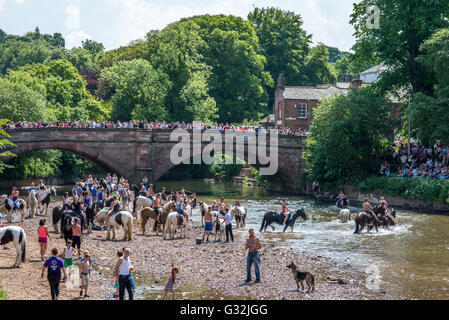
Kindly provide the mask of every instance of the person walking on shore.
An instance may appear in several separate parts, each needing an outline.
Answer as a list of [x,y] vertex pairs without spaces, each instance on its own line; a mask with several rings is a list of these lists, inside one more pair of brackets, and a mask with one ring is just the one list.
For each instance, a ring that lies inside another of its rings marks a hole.
[[123,257],[118,259],[115,270],[114,274],[119,284],[119,300],[124,300],[125,288],[128,292],[129,300],[133,300],[133,292],[130,273],[131,269],[131,262],[129,257],[131,253],[129,248],[125,248],[123,251]]
[[66,270],[65,269],[63,260],[58,256],[58,251],[55,247],[52,251],[52,257],[48,258],[44,263],[42,269],[41,278],[43,278],[45,270],[48,269],[47,277],[50,287],[51,296],[52,300],[58,300],[59,298],[61,274],[61,269],[64,274],[64,277],[67,278]]
[[251,270],[253,263],[255,268],[256,279],[255,283],[260,283],[261,279],[260,278],[260,271],[259,267],[260,261],[259,251],[262,247],[259,239],[255,235],[254,229],[250,229],[249,232],[250,235],[246,242],[245,249],[249,250],[248,251],[247,260],[247,278],[245,282],[248,283],[252,281]]
[[42,261],[45,261],[45,258],[44,258],[47,248],[48,239],[50,239],[50,237],[48,233],[48,230],[45,219],[41,219],[39,223],[38,232],[38,242],[40,246],[40,250],[41,258]]
[[80,293],[80,297],[82,297],[83,293],[83,289],[84,291],[84,297],[90,297],[87,293],[88,288],[88,284],[90,269],[91,265],[90,264],[90,255],[87,251],[84,256],[84,260],[80,263],[79,268],[80,272],[81,288]]

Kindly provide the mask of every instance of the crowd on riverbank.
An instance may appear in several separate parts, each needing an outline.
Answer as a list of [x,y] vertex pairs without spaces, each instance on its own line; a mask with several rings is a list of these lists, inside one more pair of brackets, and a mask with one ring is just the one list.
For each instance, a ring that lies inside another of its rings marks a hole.
[[430,146],[420,145],[413,142],[410,146],[410,156],[408,156],[408,145],[402,143],[395,150],[391,158],[392,160],[391,165],[399,166],[395,175],[391,171],[390,163],[386,161],[382,164],[379,173],[381,175],[387,177],[393,176],[398,177],[405,177],[412,178],[425,177],[437,180],[438,179],[449,179],[449,161],[448,154],[449,146],[445,146],[442,144],[437,144]]
[[94,121],[84,122],[80,121],[66,122],[49,122],[40,121],[36,122],[10,122],[2,125],[3,129],[40,128],[81,128],[90,129],[94,128],[105,129],[110,129],[117,128],[153,130],[168,129],[175,129],[179,128],[186,129],[202,129],[200,130],[215,129],[222,131],[253,132],[268,133],[283,135],[307,136],[307,131],[302,129],[278,128],[265,128],[261,126],[244,126],[225,123],[227,124],[209,124],[197,122],[191,123],[182,122],[168,123],[164,121],[156,121],[152,122],[144,121],[135,121],[123,122],[119,121],[115,122],[111,121],[102,121],[98,122]]

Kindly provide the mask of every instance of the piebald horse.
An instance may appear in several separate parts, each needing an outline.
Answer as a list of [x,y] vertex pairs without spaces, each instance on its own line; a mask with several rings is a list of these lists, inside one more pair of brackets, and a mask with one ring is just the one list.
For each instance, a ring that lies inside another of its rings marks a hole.
[[7,212],[6,211],[7,217],[7,221],[12,224],[12,215],[15,211],[19,211],[21,215],[21,222],[24,222],[25,218],[25,211],[26,203],[23,199],[19,199],[18,202],[18,206],[19,207],[15,208],[14,201],[7,196],[9,195],[4,195],[0,196],[0,206],[4,206]]
[[11,226],[4,228],[0,228],[0,245],[5,245],[11,242],[15,244],[17,254],[16,261],[13,267],[21,268],[20,267],[21,262],[25,262],[26,258],[26,235],[23,229],[19,227],[15,226]]
[[[120,227],[124,227],[124,236],[123,241],[129,241],[133,240],[133,217],[131,213],[126,211],[121,211],[116,213],[109,217],[107,228],[107,240],[110,240],[110,231],[112,230],[113,235],[112,239],[115,240],[116,238],[115,232],[115,228]],[[109,208],[105,208],[98,213],[96,217],[97,221],[101,220],[105,222],[106,214]]]
[[245,208],[242,206],[240,206],[234,205],[231,211],[232,218],[233,220],[235,216],[236,226],[236,228],[245,227],[246,225],[247,212]]
[[339,218],[342,224],[343,223],[348,223],[346,222],[351,221],[351,214],[349,209],[342,209],[339,213]]
[[43,191],[42,195],[41,196],[41,203],[44,207],[41,209],[40,214],[42,214],[45,209],[45,216],[47,216],[48,212],[48,208],[51,201],[51,196],[53,195],[56,199],[57,193],[56,195],[56,190],[54,187],[50,187]]

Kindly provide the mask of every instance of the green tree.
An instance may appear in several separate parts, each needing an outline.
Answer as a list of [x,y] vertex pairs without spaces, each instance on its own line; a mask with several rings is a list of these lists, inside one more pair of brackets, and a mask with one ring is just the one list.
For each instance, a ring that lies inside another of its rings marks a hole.
[[115,120],[128,121],[132,119],[139,120],[164,120],[168,114],[164,104],[164,100],[171,85],[167,75],[161,71],[154,68],[148,61],[141,59],[128,61],[120,61],[112,67],[106,69],[101,73],[100,80],[99,95],[105,98],[109,98],[113,106],[113,110],[112,115]]
[[313,48],[310,55],[308,56],[306,64],[303,71],[309,85],[329,84],[337,82],[337,72],[329,62],[329,53],[327,48],[324,44],[320,44]]
[[104,52],[105,48],[103,44],[94,40],[87,39],[83,41],[82,42],[82,48],[86,50],[93,56],[95,56],[99,54],[100,53]]
[[111,67],[115,64],[120,61],[128,61],[136,59],[145,59],[149,60],[149,51],[147,46],[147,42],[143,40],[134,40],[129,45],[120,47],[116,49],[108,51],[101,55],[99,59],[99,64],[101,68]]
[[[370,19],[372,13],[367,10],[373,4],[372,0],[364,0],[354,4],[354,10],[350,22],[355,29],[356,44],[353,49],[360,57],[365,57],[369,60],[377,58],[391,69],[383,73],[380,84],[385,90],[398,89],[402,87],[411,85],[412,91],[427,94],[432,93],[435,80],[432,76],[418,61],[420,45],[435,32],[441,28],[447,27],[447,21],[449,17],[449,2],[445,0],[421,1],[397,0],[393,1],[387,0],[378,0],[374,2],[380,11],[380,21],[379,28],[370,28]],[[362,52],[357,53],[358,49]]]
[[203,15],[184,19],[180,21],[192,21],[200,27],[199,32],[206,45],[200,51],[206,64],[212,68],[213,72],[209,78],[210,94],[215,100],[219,109],[220,122],[242,122],[246,120],[259,119],[261,114],[267,114],[271,109],[268,105],[269,99],[266,87],[273,87],[273,80],[270,74],[265,69],[267,63],[266,59],[260,52],[259,41],[254,26],[250,21],[246,21],[239,17],[220,15]]
[[209,96],[209,86],[208,81],[211,74],[211,68],[202,61],[203,57],[199,52],[205,45],[199,33],[199,27],[193,22],[188,20],[173,23],[169,25],[160,32],[150,32],[147,36],[148,47],[151,48],[151,55],[150,59],[154,65],[168,75],[172,85],[166,97],[166,104],[169,114],[171,120],[178,121],[190,121],[194,120],[207,121],[215,119],[217,111],[215,100]]
[[10,121],[6,119],[0,119],[0,137],[7,137],[5,138],[0,139],[0,174],[6,169],[4,168],[9,168],[10,166],[6,164],[1,160],[9,157],[13,157],[15,156],[12,152],[4,150],[9,146],[16,146],[6,138],[10,136],[9,135],[6,131],[2,129],[2,125]]
[[[278,8],[270,7],[268,8],[255,8],[248,16],[248,20],[254,24],[259,41],[261,51],[267,59],[267,68],[272,78],[276,80],[281,72],[285,74],[289,84],[294,85],[299,85],[306,84],[307,80],[303,75],[302,71],[306,63],[306,59],[310,51],[311,37],[303,28],[302,16],[291,11],[282,10]],[[270,107],[274,102],[274,91],[271,87],[266,89],[270,91]]]
[[426,69],[434,75],[437,81],[433,95],[426,95],[422,93],[417,93],[410,111],[413,134],[416,137],[422,142],[430,145],[439,140],[445,143],[449,143],[449,107],[449,29],[442,29],[436,33],[421,46],[421,53],[419,60]]
[[17,68],[28,64],[42,63],[51,55],[51,46],[43,40],[36,40],[28,42],[11,40],[12,41],[7,41],[0,45],[0,73],[5,74],[8,69],[16,70]]
[[368,87],[357,91],[350,91],[347,96],[339,95],[323,99],[315,111],[307,141],[307,150],[305,154],[308,177],[312,180],[317,180],[323,183],[334,185],[352,183],[364,178],[378,168],[378,160],[384,153],[388,144],[393,138],[393,128],[395,124],[390,119],[390,113],[391,105],[388,100],[376,92],[374,87]]

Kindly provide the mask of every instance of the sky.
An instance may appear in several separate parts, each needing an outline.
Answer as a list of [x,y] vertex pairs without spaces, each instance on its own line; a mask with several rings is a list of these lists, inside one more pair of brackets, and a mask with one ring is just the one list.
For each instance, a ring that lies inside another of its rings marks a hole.
[[361,0],[198,0],[194,1],[180,0],[0,0],[0,28],[9,34],[17,34],[22,35],[38,26],[41,32],[51,34],[58,32],[62,34],[66,40],[66,47],[70,49],[81,45],[81,41],[85,39],[93,39],[103,43],[108,50],[126,45],[131,41],[139,38],[143,38],[148,31],[154,29],[161,29],[170,23],[178,20],[183,17],[204,14],[230,14],[242,17],[246,19],[248,14],[254,7],[263,7],[274,6],[286,10],[294,11],[302,16],[305,30],[312,35],[314,43],[322,42],[327,45],[337,47],[341,50],[348,51],[353,45],[355,41],[353,37],[354,29],[348,22],[353,8],[353,3]]

